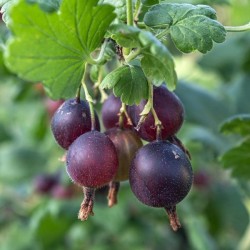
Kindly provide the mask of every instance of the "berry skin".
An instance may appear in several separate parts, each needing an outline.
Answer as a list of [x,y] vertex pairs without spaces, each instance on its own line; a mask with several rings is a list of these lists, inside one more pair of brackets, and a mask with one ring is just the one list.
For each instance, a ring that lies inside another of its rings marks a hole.
[[142,142],[138,135],[133,130],[116,128],[108,129],[105,133],[111,140],[116,148],[119,161],[119,167],[114,179],[114,181],[118,181],[118,182],[127,180],[129,176],[129,169],[132,161],[138,149],[142,147]]
[[[51,128],[56,141],[62,148],[67,149],[71,145],[73,141],[81,135],[91,130],[91,120],[89,106],[87,102],[81,100],[75,99],[69,99],[62,104],[55,113],[51,121]],[[100,130],[100,126],[97,114],[95,114],[96,126],[96,130]]]
[[[176,134],[181,127],[184,120],[184,109],[182,104],[180,100],[174,93],[169,91],[163,84],[159,87],[154,87],[153,94],[153,106],[159,119],[162,123],[163,127],[161,133],[162,139],[167,139],[167,138]],[[154,119],[151,111],[143,123],[138,131],[139,136],[143,139],[147,141],[152,141],[156,140],[156,128],[154,124]],[[128,107],[128,113],[131,119],[134,126],[138,126],[137,125],[140,119],[140,115],[146,103],[146,100],[143,100],[138,106],[134,105]]]
[[[102,118],[103,124],[106,129],[110,129],[114,127],[118,127],[119,125],[119,115],[122,104],[119,97],[115,97],[112,93],[105,101],[103,104],[101,114],[102,112]],[[130,128],[133,126],[129,124],[128,123],[127,119],[125,116],[124,119],[124,127],[126,128]]]
[[170,222],[173,229],[176,230],[180,227],[180,224],[175,209],[176,204],[183,200],[190,190],[193,178],[193,174],[191,165],[185,153],[177,146],[167,141],[156,141],[146,145],[139,149],[132,163],[130,170],[130,175],[129,177],[131,188],[136,197],[143,203],[149,206],[156,207],[162,207],[166,209],[170,218]]
[[118,167],[118,159],[115,147],[111,140],[105,135],[97,131],[91,131],[82,135],[75,140],[69,148],[67,154],[66,158],[67,168],[67,172],[73,181],[75,183],[83,187],[96,188],[100,187],[110,182],[114,177],[117,171]]

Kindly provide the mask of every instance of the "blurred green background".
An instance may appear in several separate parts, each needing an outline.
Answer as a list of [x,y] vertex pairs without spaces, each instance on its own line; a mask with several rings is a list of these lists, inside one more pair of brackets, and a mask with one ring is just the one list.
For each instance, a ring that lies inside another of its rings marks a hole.
[[[107,202],[107,188],[96,191],[95,216],[82,223],[76,218],[83,196],[81,189],[72,185],[65,171],[65,164],[60,160],[65,154],[54,141],[50,128],[50,118],[55,104],[45,94],[40,84],[28,83],[16,77],[5,68],[1,52],[0,61],[0,250],[59,250],[63,249],[84,250],[128,249],[143,250],[165,249],[174,250],[217,250],[245,250],[250,249],[250,230],[249,223],[250,201],[250,146],[247,140],[249,133],[242,136],[235,134],[224,134],[219,131],[224,121],[235,115],[250,115],[250,32],[229,34],[225,43],[214,46],[213,50],[204,56],[199,53],[181,55],[173,48],[179,82],[176,92],[184,104],[186,113],[185,123],[178,135],[192,155],[192,163],[195,175],[193,188],[185,200],[178,205],[177,209],[183,227],[175,234],[170,228],[168,219],[163,209],[150,208],[139,203],[131,192],[128,182],[121,183],[118,205],[108,209]],[[174,1],[178,2],[209,3],[217,10],[219,20],[225,25],[241,25],[249,22],[250,1],[213,1]],[[50,192],[40,192],[44,175],[57,182]],[[1,45],[9,35],[3,21],[0,25]],[[225,153],[232,148],[236,148],[236,153]],[[100,111],[100,104],[95,107]]]

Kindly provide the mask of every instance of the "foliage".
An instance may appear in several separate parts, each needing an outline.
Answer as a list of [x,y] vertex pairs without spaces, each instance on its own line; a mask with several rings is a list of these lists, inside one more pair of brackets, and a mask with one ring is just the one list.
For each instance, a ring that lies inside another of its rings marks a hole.
[[[250,105],[249,98],[250,89],[249,33],[227,35],[225,43],[225,28],[216,18],[215,10],[210,7],[191,4],[214,4],[221,4],[225,15],[236,21],[250,18],[248,15],[237,14],[239,9],[247,9],[241,1],[231,1],[234,7],[222,5],[228,2],[223,0],[185,1],[167,1],[143,0],[137,27],[123,23],[126,18],[126,1],[98,0],[49,1],[35,0],[24,1],[6,0],[1,2],[5,24],[1,21],[0,28],[1,51],[0,56],[0,157],[0,229],[1,249],[11,250],[28,249],[108,249],[162,249],[239,249],[244,250],[249,249],[249,204],[250,199],[249,116]],[[178,209],[183,227],[178,233],[173,233],[169,228],[167,219],[163,210],[152,209],[140,204],[133,195],[127,182],[122,183],[117,205],[109,209],[106,204],[107,189],[103,188],[96,192],[95,216],[83,223],[77,220],[77,212],[83,195],[79,188],[75,188],[73,197],[65,199],[55,198],[52,193],[38,194],[34,189],[34,178],[41,173],[59,174],[64,186],[71,185],[62,162],[57,160],[63,156],[64,152],[56,146],[52,138],[50,128],[50,117],[46,108],[47,93],[55,99],[74,97],[84,76],[100,116],[100,95],[95,92],[100,87],[111,90],[127,104],[139,103],[142,98],[147,99],[150,93],[148,87],[151,83],[158,86],[163,82],[179,96],[185,107],[185,125],[178,135],[191,153],[195,177],[202,173],[206,181],[194,181],[194,186],[188,197]],[[192,64],[189,74],[185,79],[180,79],[183,61]],[[195,30],[195,36],[185,30],[188,26]],[[120,47],[126,47],[127,53],[119,53]],[[219,20],[224,20],[222,15],[220,10],[217,15]],[[208,85],[211,75],[216,83]],[[41,82],[45,88],[41,90],[37,82]],[[160,7],[161,15],[153,14]],[[182,39],[180,31],[186,37]],[[85,10],[84,15],[78,10]],[[199,25],[202,19],[204,24]],[[184,14],[187,10],[190,14]]]

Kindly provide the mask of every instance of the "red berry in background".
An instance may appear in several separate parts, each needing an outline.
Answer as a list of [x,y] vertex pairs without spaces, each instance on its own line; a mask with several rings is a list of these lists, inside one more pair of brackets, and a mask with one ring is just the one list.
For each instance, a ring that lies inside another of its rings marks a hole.
[[57,175],[45,174],[40,174],[35,177],[33,185],[34,185],[34,190],[38,193],[42,194],[46,194],[46,193],[50,192],[53,187],[58,184],[59,180],[58,176]]
[[[91,130],[91,119],[89,106],[87,102],[81,100],[75,99],[71,99],[64,102],[58,109],[54,114],[51,121],[51,128],[56,141],[62,148],[67,149],[71,145],[73,141],[81,135]],[[99,120],[95,112],[96,130],[100,130]]]
[[176,206],[189,192],[192,184],[193,174],[191,165],[185,153],[177,146],[167,141],[156,141],[148,144],[139,149],[131,165],[129,179],[131,188],[136,197],[143,203],[149,206],[165,208],[169,216],[171,226],[175,231],[181,226],[176,213]]
[[[119,125],[119,115],[122,104],[119,97],[115,97],[112,93],[105,101],[103,104],[102,109],[101,111],[103,124],[106,129],[110,129],[114,127],[118,127]],[[131,128],[132,126],[130,123],[129,125],[126,117],[124,117],[124,127],[127,128]]]
[[206,188],[210,185],[211,181],[209,174],[204,170],[199,170],[194,173],[194,179],[193,183],[195,187],[200,188]]
[[47,97],[45,97],[44,102],[44,104],[50,118],[52,118],[54,114],[57,110],[64,102],[64,100],[56,100],[56,101],[51,99]]
[[69,199],[73,197],[74,193],[74,188],[73,190],[72,186],[68,185],[67,186],[62,184],[58,184],[56,185],[52,188],[51,193],[52,197],[56,198],[57,199]]
[[[153,106],[159,119],[162,123],[163,127],[161,133],[162,139],[167,139],[167,138],[176,134],[181,127],[184,120],[184,110],[183,105],[180,100],[175,93],[171,92],[163,85],[159,87],[154,87],[153,94]],[[154,119],[152,113],[150,112],[138,131],[139,136],[143,139],[147,141],[152,141],[156,140],[156,128],[154,124]],[[143,100],[138,106],[134,105],[128,107],[128,113],[131,119],[134,126],[138,126],[137,125],[140,119],[140,115],[147,101]]]

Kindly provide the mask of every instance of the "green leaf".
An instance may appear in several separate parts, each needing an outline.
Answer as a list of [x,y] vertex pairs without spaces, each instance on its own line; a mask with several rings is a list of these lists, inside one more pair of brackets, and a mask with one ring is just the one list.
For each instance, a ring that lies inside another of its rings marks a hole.
[[223,26],[216,20],[216,14],[215,10],[208,6],[203,5],[179,4],[174,4],[162,3],[152,7],[144,16],[144,21],[146,25],[152,28],[161,29],[169,29],[171,37],[175,44],[177,48],[181,51],[186,53],[191,52],[195,50],[205,53],[211,49],[213,45],[213,41],[219,43],[223,42],[225,40],[226,32]]
[[60,6],[61,0],[25,0],[29,3],[38,3],[41,9],[46,12],[51,12],[56,11],[58,10]]
[[243,136],[247,136],[250,135],[250,114],[239,114],[241,115],[236,115],[229,118],[223,123],[220,129],[220,131],[226,134],[233,134],[231,133],[239,134]]
[[249,169],[250,163],[250,153],[249,155],[250,149],[250,138],[247,138],[239,145],[232,148],[222,155],[221,160],[225,168],[229,168],[233,170],[232,171],[233,176],[245,178],[250,179],[250,173]]
[[111,33],[111,38],[117,42],[120,46],[130,48],[140,47],[140,43],[138,38],[139,32],[140,34],[140,29],[136,28],[137,27],[130,26],[123,24],[115,24],[110,26],[109,32]]
[[50,14],[42,12],[37,5],[30,5],[25,3],[25,1],[21,1],[11,9],[11,17],[12,21],[10,27],[14,35],[13,39],[8,43],[5,53],[5,60],[10,70],[18,74],[20,77],[30,81],[39,81],[43,82],[51,96],[56,99],[72,97],[76,92],[84,72],[84,64],[92,61],[90,54],[100,45],[102,41],[107,29],[115,16],[113,12],[114,8],[108,5],[96,5],[98,1],[76,0],[69,1],[63,1],[59,12]]
[[141,65],[145,74],[148,78],[155,86],[159,86],[165,81],[169,89],[172,90],[174,89],[176,85],[177,79],[174,67],[174,62],[172,57],[166,46],[161,43],[152,33],[147,31],[143,31],[135,27],[122,24],[115,24],[110,27],[111,38],[115,40],[120,46],[130,48],[142,48],[141,53],[143,56],[141,61]]
[[120,97],[122,102],[128,105],[139,104],[142,98],[147,99],[148,97],[148,83],[146,78],[142,70],[139,66],[126,65],[116,69],[107,75],[101,83],[101,87],[110,89],[112,88],[115,95]]
[[174,62],[172,56],[166,47],[155,37],[149,32],[141,32],[139,35],[140,40],[143,45],[148,47],[144,51],[143,49],[142,55],[143,53],[143,57],[141,63],[143,70],[148,79],[153,82],[154,85],[159,86],[165,81],[170,90],[174,90],[177,82],[177,78],[174,66]]
[[[26,0],[26,2],[31,4],[38,3],[41,9],[42,10],[46,12],[53,12],[58,10],[60,6],[61,0]],[[3,21],[8,24],[10,19],[9,18],[9,11],[12,5],[13,5],[18,1],[14,0],[0,0],[0,6],[2,6],[1,10]]]
[[115,8],[115,12],[117,16],[118,19],[122,21],[126,21],[126,0],[101,0],[98,2],[106,4],[110,4],[114,6]]

